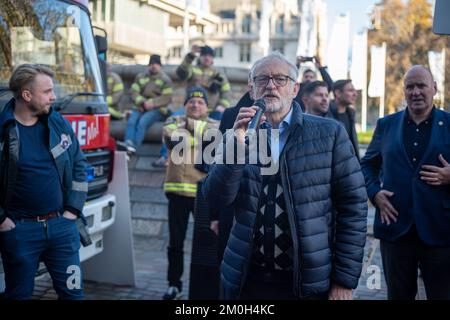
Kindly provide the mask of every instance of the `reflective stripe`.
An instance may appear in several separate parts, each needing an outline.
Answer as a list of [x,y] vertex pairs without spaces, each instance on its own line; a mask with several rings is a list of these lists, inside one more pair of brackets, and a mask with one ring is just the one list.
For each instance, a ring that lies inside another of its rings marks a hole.
[[124,89],[124,87],[123,83],[119,83],[117,84],[113,87],[112,92],[117,92]]
[[112,96],[107,96],[107,100],[106,98],[107,104],[112,104],[113,100]]
[[165,127],[169,129],[176,130],[177,129],[177,125],[175,124],[167,124]]
[[59,156],[65,152],[72,143],[70,135],[65,135],[63,136],[67,137],[67,145],[66,143],[63,148],[62,141],[50,150],[52,154],[54,159],[58,158]]
[[228,83],[224,83],[221,87],[221,91],[223,92],[230,91],[231,88],[229,83],[227,82]]
[[114,80],[112,76],[108,76],[107,81],[108,84],[112,84]]
[[72,189],[73,191],[88,192],[88,184],[89,183],[85,182],[72,181]]
[[135,103],[137,104],[140,104],[144,99],[144,97],[139,95],[139,97],[138,95],[135,99]]
[[131,87],[131,91],[132,90],[136,92],[140,92],[140,88],[139,84],[135,83],[133,83]]
[[110,114],[118,118],[121,118],[122,117],[122,113],[121,112],[116,110],[112,107],[108,107],[108,110]]
[[197,121],[199,120],[195,121],[195,127],[194,131],[196,136],[198,131],[199,132],[201,136],[202,135],[203,135],[204,130],[207,124],[207,122],[205,121]]
[[228,107],[230,106],[230,102],[226,99],[221,99],[219,100],[219,104],[220,104],[224,107]]
[[193,74],[196,75],[202,75],[203,73],[201,69],[196,67],[193,67],[192,70]]
[[169,87],[170,88],[166,88],[162,90],[162,95],[171,94],[173,93],[173,89]]
[[197,191],[197,186],[196,184],[184,183],[174,183],[166,182],[168,183],[164,183],[164,191],[179,191],[183,192],[196,193]]
[[139,79],[139,81],[138,81],[141,86],[145,85],[151,80],[148,78],[141,78],[143,79]]
[[164,83],[164,81],[160,79],[157,79],[153,82],[157,85],[162,86]]

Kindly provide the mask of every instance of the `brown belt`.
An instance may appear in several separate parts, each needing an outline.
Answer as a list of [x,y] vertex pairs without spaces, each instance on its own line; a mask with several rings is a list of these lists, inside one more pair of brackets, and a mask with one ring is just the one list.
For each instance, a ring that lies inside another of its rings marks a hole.
[[21,220],[30,221],[43,222],[47,221],[60,215],[57,211],[53,211],[55,212],[50,212],[46,214],[34,217],[25,217],[19,219]]

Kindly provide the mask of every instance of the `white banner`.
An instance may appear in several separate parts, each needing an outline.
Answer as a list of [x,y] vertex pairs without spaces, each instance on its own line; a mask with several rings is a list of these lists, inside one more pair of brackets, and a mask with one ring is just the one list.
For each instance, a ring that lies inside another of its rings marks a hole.
[[430,70],[437,85],[438,92],[437,93],[436,98],[443,102],[444,98],[444,92],[445,86],[444,88],[445,78],[445,48],[441,52],[437,52],[431,51],[428,52],[428,58],[429,62]]
[[316,8],[316,1],[312,0],[304,0],[302,6],[301,17],[301,21],[298,45],[297,52],[297,56],[315,56],[317,51],[317,37]]
[[261,15],[260,24],[259,41],[258,45],[263,55],[264,56],[268,54],[270,46],[270,19],[273,9],[273,4],[272,0],[262,0],[262,11]]
[[368,97],[384,97],[385,85],[385,77],[386,55],[386,45],[379,46],[371,45],[371,70],[370,81],[368,91]]
[[353,42],[352,53],[352,61],[351,68],[350,77],[354,86],[356,90],[362,90],[365,85],[364,81],[367,70],[367,38],[363,32],[354,36]]
[[349,14],[341,14],[335,18],[332,31],[331,36],[328,42],[328,70],[331,77],[336,80],[341,79],[348,79],[349,38],[349,21],[350,19]]

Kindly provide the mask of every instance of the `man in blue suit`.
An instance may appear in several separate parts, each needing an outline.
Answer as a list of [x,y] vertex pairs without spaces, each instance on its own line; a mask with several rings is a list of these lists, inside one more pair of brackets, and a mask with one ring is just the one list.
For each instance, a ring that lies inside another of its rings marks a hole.
[[406,109],[379,120],[372,140],[361,164],[369,197],[377,209],[374,224],[374,234],[379,240],[389,299],[415,299],[417,291],[417,269],[421,269],[428,299],[450,299],[450,166],[447,162],[450,158],[450,114],[433,106],[433,96],[437,93],[436,85],[429,70],[421,66],[413,66],[406,74],[404,80],[404,93],[407,104]]

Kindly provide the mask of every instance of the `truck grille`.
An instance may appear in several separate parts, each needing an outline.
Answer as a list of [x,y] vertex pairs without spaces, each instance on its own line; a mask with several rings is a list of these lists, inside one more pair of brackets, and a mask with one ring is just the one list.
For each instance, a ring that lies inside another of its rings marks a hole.
[[110,151],[107,149],[99,149],[95,150],[84,150],[85,155],[88,163],[88,190],[87,201],[97,198],[103,195],[107,191],[108,185],[108,180],[110,169]]

